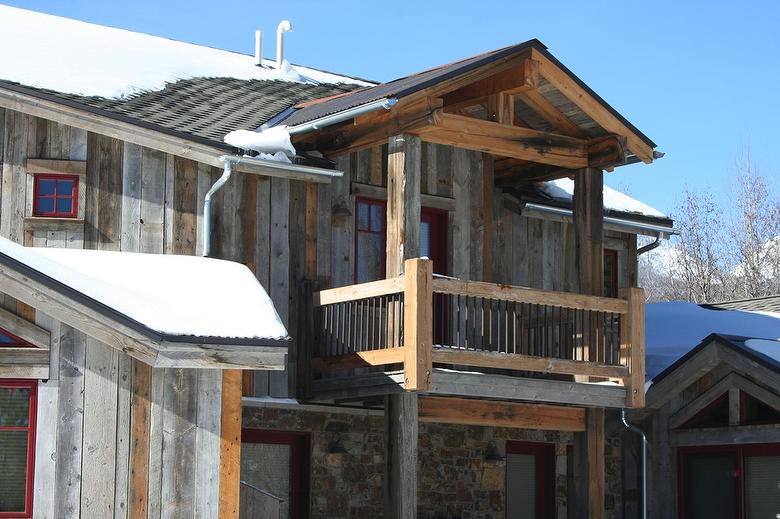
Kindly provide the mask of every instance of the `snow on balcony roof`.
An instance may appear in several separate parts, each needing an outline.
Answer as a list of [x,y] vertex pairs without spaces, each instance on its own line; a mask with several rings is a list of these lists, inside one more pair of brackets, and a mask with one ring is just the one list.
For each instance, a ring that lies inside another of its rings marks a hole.
[[163,335],[240,339],[285,339],[287,332],[268,295],[247,267],[238,263],[202,257],[52,248],[27,248],[0,237],[0,254],[7,256],[48,277],[118,312],[150,329]]
[[698,345],[711,334],[752,338],[744,342],[745,347],[780,362],[780,313],[712,309],[688,302],[676,301],[670,302],[649,304],[645,306],[646,332],[646,379],[650,381]]
[[249,80],[278,80],[302,83],[346,83],[367,86],[373,83],[296,65],[279,70],[270,67],[272,60],[264,60],[265,67],[256,67],[254,57],[247,55],[91,23],[0,5],[0,18],[3,22],[0,41],[0,79],[63,93],[110,98],[124,98],[140,92],[162,90],[167,83],[199,77],[222,77]]
[[[656,209],[626,195],[605,185],[603,189],[604,209],[628,213],[632,213],[655,218],[667,218],[667,216]],[[571,204],[573,200],[574,186],[574,181],[568,177],[556,180],[544,182],[541,187],[542,191],[553,199],[565,202]]]

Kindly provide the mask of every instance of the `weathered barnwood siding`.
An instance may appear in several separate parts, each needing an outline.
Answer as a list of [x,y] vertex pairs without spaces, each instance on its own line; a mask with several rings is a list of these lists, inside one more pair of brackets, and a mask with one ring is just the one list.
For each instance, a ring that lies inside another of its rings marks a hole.
[[[153,369],[0,293],[2,307],[28,317],[51,332],[51,377],[39,383],[38,431],[35,476],[35,517],[117,517],[148,518],[171,517],[216,517],[219,512],[219,484],[222,371],[214,370]],[[185,159],[9,110],[0,110],[0,156],[2,160],[2,188],[0,192],[0,235],[20,243],[39,246],[89,248],[129,252],[195,254],[202,250],[202,200],[218,172],[213,168]],[[35,221],[31,216],[32,178],[26,171],[28,158],[64,159],[86,161],[85,189],[79,192],[84,218],[73,221]],[[252,260],[269,268],[270,249],[263,250],[259,262],[254,260],[255,242],[245,236],[242,222],[245,176],[237,176],[215,200],[217,220],[214,239],[219,256],[243,262]],[[276,266],[279,287],[288,287],[287,252],[282,251],[284,267]],[[287,228],[287,214],[276,216],[277,225]],[[275,194],[289,204],[282,185]],[[270,220],[266,218],[264,232],[270,239]],[[288,291],[276,296],[288,304]]]

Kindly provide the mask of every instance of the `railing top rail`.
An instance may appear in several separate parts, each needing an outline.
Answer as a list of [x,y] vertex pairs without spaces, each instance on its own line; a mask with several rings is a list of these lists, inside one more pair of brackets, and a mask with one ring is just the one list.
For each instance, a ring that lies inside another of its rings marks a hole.
[[243,480],[240,480],[240,484],[250,489],[273,499],[281,503],[286,502],[287,499],[273,494],[269,492],[254,486],[250,484]]
[[517,302],[561,307],[619,314],[626,314],[628,310],[628,302],[623,299],[595,296],[564,292],[544,290],[483,282],[469,281],[436,277],[432,281],[433,292],[455,295],[461,295]]
[[403,292],[404,288],[404,278],[402,276],[392,278],[323,290],[313,295],[313,301],[315,306],[320,306],[375,297]]

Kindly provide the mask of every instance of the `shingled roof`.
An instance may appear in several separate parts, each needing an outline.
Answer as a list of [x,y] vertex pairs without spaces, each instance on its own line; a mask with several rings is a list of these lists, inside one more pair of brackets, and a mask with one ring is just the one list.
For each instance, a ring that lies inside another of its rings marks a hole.
[[316,85],[267,80],[243,80],[232,78],[205,78],[201,77],[169,83],[161,90],[139,93],[126,98],[114,99],[92,96],[83,96],[27,86],[0,80],[0,87],[60,102],[113,118],[118,118],[213,145],[231,148],[223,143],[223,138],[228,132],[239,129],[254,130],[287,108],[301,102],[351,91],[362,87],[351,84],[324,84]]
[[716,310],[735,310],[755,312],[770,312],[780,314],[780,295],[772,295],[763,297],[748,299],[720,302],[721,303],[706,304],[700,305],[703,307]]

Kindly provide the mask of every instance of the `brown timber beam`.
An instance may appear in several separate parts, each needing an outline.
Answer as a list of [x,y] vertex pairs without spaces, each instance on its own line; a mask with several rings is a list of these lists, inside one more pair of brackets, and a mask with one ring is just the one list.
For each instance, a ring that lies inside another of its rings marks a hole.
[[551,84],[576,105],[592,119],[609,133],[626,136],[629,149],[639,158],[646,163],[651,163],[653,159],[653,148],[638,136],[635,131],[624,123],[616,116],[604,107],[603,103],[594,98],[588,91],[579,85],[565,72],[535,48],[532,52],[532,57],[540,62],[540,74]]
[[540,163],[575,169],[587,167],[588,163],[587,141],[570,137],[487,121],[446,113],[441,110],[435,110],[432,115],[433,125],[416,129],[412,132],[419,135],[426,141],[447,145]]
[[580,432],[585,430],[585,412],[583,408],[493,401],[458,398],[436,397],[424,397],[419,399],[419,419],[423,422],[504,427],[528,429]]
[[527,59],[518,65],[499,72],[489,77],[477,81],[442,96],[445,106],[453,104],[475,101],[488,96],[501,93],[514,94],[534,89],[538,86],[539,63],[531,59]]
[[222,376],[222,403],[220,455],[219,494],[219,519],[239,519],[240,471],[241,441],[241,422],[242,372],[238,370],[224,370]]
[[[575,251],[576,279],[579,294],[602,295],[603,291],[603,172],[599,169],[587,168],[575,172],[574,179],[573,215],[575,238]],[[575,476],[580,484],[576,486],[574,504],[578,509],[589,511],[588,519],[602,519],[604,515],[604,408],[593,408],[587,410],[586,421],[587,429],[585,433],[575,434],[574,448]],[[586,345],[585,357],[592,361],[599,359],[596,345],[591,344],[589,349]],[[574,377],[577,381],[587,382],[587,378]]]
[[[388,279],[404,274],[404,261],[419,256],[421,195],[421,140],[417,137],[406,133],[388,138],[388,159],[386,272]],[[418,397],[416,392],[405,391],[398,394],[390,394],[385,397],[385,473],[384,482],[385,516],[389,519],[402,519],[417,516],[417,482],[418,420]],[[417,351],[417,344],[405,343],[405,368],[413,369],[409,362],[409,350]],[[415,268],[415,263],[407,263],[405,268]],[[405,379],[412,374],[405,372]],[[414,305],[422,304],[417,299]],[[405,275],[405,291],[407,288]]]

